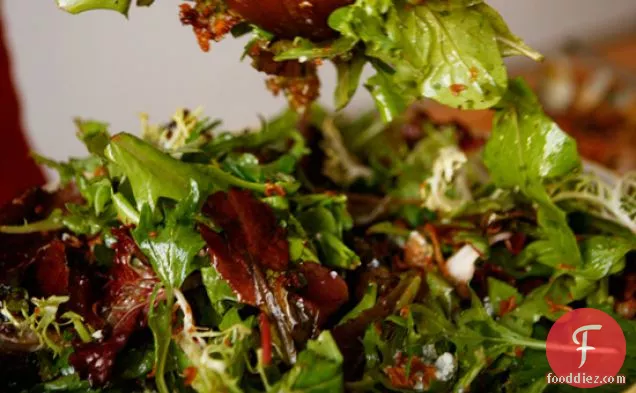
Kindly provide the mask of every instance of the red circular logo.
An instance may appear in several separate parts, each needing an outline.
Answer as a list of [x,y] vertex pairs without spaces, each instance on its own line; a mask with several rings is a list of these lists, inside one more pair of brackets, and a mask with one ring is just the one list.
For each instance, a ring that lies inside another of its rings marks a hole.
[[591,388],[614,382],[614,378],[622,367],[626,354],[626,341],[623,333],[618,323],[609,315],[599,310],[590,308],[581,308],[568,312],[557,320],[552,327],[548,335],[546,352],[548,361],[555,375],[548,375],[548,383],[564,383],[581,388]]

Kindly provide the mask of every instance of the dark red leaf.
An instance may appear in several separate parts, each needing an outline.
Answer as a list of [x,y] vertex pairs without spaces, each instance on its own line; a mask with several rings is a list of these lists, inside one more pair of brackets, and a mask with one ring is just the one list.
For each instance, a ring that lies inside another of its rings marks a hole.
[[69,291],[69,270],[66,257],[66,248],[64,242],[58,239],[54,239],[53,241],[39,249],[35,257],[34,264],[35,274],[37,286],[37,295],[44,297],[68,295]]
[[314,305],[317,311],[317,323],[319,327],[336,311],[349,300],[349,294],[347,284],[336,272],[316,263],[304,263],[299,265],[298,269],[303,276],[306,282],[305,286],[298,290],[298,294],[303,298],[305,302],[309,302]]
[[239,14],[249,22],[259,26],[281,38],[292,38],[299,36],[315,40],[325,40],[333,37],[337,34],[327,24],[328,17],[335,9],[351,4],[352,0],[232,0],[228,0],[227,3],[231,10]]
[[272,210],[269,206],[255,198],[249,191],[244,190],[232,189],[229,193],[217,192],[210,197],[203,208],[203,212],[208,215],[219,225],[223,228],[232,247],[238,250],[245,250],[256,262],[264,267],[277,271],[285,270],[289,261],[289,248],[284,228],[280,227]]
[[284,229],[279,226],[273,212],[269,206],[255,198],[249,191],[232,189],[228,193],[218,192],[209,197],[203,208],[203,213],[212,218],[215,224],[223,228],[223,234],[218,234],[202,225],[199,230],[207,244],[212,264],[223,278],[244,303],[260,307],[273,318],[287,360],[292,363],[296,355],[291,332],[296,323],[289,309],[280,305],[283,299],[278,299],[271,290],[264,269],[281,271],[287,268],[289,261],[289,251]]
[[210,196],[203,207],[203,213],[212,218],[223,230],[223,234],[219,234],[204,226],[200,226],[200,233],[207,244],[212,264],[222,277],[239,297],[241,302],[252,305],[257,305],[259,297],[256,290],[254,269],[255,265],[274,270],[284,270],[289,264],[289,251],[284,229],[279,226],[273,212],[269,206],[255,198],[249,191],[232,189],[229,193],[218,192]]
[[[115,251],[115,258],[114,263],[108,274],[108,282],[104,288],[105,292],[102,302],[102,312],[108,325],[109,333],[106,340],[78,346],[70,359],[72,365],[93,384],[103,384],[109,379],[117,353],[123,349],[131,335],[137,330],[147,326],[147,310],[152,292],[159,281],[152,270],[147,264],[143,255],[130,235],[128,228],[113,228],[112,233],[118,239],[113,247]],[[133,257],[137,258],[140,263],[133,263]]]
[[239,300],[244,303],[256,306],[256,291],[250,266],[248,265],[241,252],[231,252],[228,245],[222,236],[206,227],[202,226],[200,230],[201,235],[208,245],[208,252],[211,258],[211,262],[214,267],[237,295]]

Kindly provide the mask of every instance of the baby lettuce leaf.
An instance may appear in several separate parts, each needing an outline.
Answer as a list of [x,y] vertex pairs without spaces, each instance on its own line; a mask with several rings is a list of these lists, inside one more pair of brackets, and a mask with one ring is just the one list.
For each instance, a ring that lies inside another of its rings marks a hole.
[[365,63],[365,58],[359,55],[354,55],[352,58],[346,61],[342,60],[334,62],[337,73],[337,81],[336,88],[334,92],[334,100],[336,109],[339,110],[345,107],[349,102],[357,90]]
[[482,3],[475,7],[488,18],[495,32],[495,37],[497,41],[501,54],[505,57],[518,55],[525,56],[539,62],[544,59],[541,54],[530,47],[520,38],[512,33],[500,14],[495,10],[486,4]]
[[576,142],[561,130],[549,117],[544,114],[536,97],[525,82],[518,78],[510,82],[508,93],[498,105],[491,137],[484,151],[484,162],[497,186],[506,189],[517,189],[537,205],[537,218],[544,237],[529,246],[536,253],[540,262],[553,267],[563,263],[575,267],[581,265],[581,258],[574,235],[567,223],[566,214],[552,202],[544,186],[544,182],[563,176],[580,168],[580,161],[576,149]]
[[202,278],[208,297],[215,312],[221,317],[229,310],[232,304],[237,304],[239,301],[229,284],[225,281],[214,267],[206,267],[201,269]]
[[193,270],[192,261],[205,244],[199,233],[194,226],[194,216],[198,210],[200,195],[196,183],[192,182],[191,191],[187,198],[176,204],[175,208],[166,211],[166,216],[163,223],[158,225],[153,224],[153,215],[147,204],[142,208],[140,222],[136,229],[132,231],[133,236],[142,252],[148,257],[151,264],[158,276],[167,287],[179,288],[185,279]]
[[290,371],[287,372],[280,381],[273,386],[269,391],[273,393],[295,392],[312,393],[330,393],[343,392],[344,383],[343,370],[342,368],[343,358],[338,348],[329,331],[324,331],[314,340],[307,341],[307,348],[298,355],[297,361]]
[[178,201],[187,198],[190,188],[190,182],[196,182],[199,193],[206,194],[214,188],[212,177],[207,175],[195,165],[182,162],[158,150],[148,143],[130,134],[123,133],[113,136],[105,151],[105,155],[111,163],[116,165],[126,177],[132,188],[137,207],[140,211],[145,204],[154,212],[159,197],[163,197]]
[[582,241],[580,247],[583,259],[583,263],[577,270],[568,273],[574,275],[590,280],[599,280],[611,274],[615,274],[621,272],[625,267],[625,255],[636,248],[636,243],[635,239],[626,239],[619,237],[593,236]]
[[522,54],[539,60],[541,56],[512,34],[497,12],[478,0],[454,1],[429,1],[416,4],[384,0],[358,0],[354,4],[339,9],[332,13],[329,19],[330,26],[341,33],[343,37],[352,38],[364,46],[366,59],[373,63],[378,73],[367,82],[367,87],[371,92],[385,120],[391,120],[404,105],[403,100],[407,103],[421,97],[431,98],[450,106],[459,108],[482,109],[491,107],[498,102],[506,91],[507,77],[502,56]]
[[321,257],[321,261],[328,266],[353,270],[361,263],[357,254],[344,244],[342,239],[344,231],[351,229],[353,223],[346,207],[346,199],[345,195],[332,196],[321,194],[309,194],[294,199],[297,205],[296,217],[304,229],[314,240]]
[[357,317],[365,311],[371,308],[376,304],[377,296],[377,283],[370,283],[367,288],[363,297],[358,304],[345,315],[338,324],[342,324],[348,321]]
[[[123,174],[125,179],[130,183],[136,204],[139,211],[146,203],[153,212],[160,197],[180,201],[188,197],[190,182],[194,181],[201,195],[205,196],[216,190],[225,190],[233,186],[258,192],[265,193],[268,188],[266,184],[247,181],[232,175],[214,164],[210,165],[182,162],[157,149],[150,144],[130,134],[123,133],[113,136],[105,151],[106,158]],[[273,183],[288,192],[293,192],[298,188],[298,184],[291,179]]]

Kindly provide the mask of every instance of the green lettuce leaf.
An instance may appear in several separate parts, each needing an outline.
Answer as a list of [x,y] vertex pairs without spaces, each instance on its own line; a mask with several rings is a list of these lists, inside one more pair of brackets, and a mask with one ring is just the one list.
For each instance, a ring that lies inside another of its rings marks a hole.
[[190,194],[172,209],[166,211],[166,216],[162,224],[157,225],[153,224],[153,214],[146,204],[142,209],[139,225],[131,233],[142,251],[148,257],[153,268],[166,287],[179,288],[185,279],[194,269],[192,261],[205,244],[194,224],[194,217],[199,208],[200,193],[195,182],[192,182]]
[[201,269],[202,278],[208,297],[215,312],[221,317],[234,305],[238,304],[239,302],[236,295],[232,290],[228,283],[223,279],[214,267],[206,267]]
[[544,183],[580,169],[580,160],[577,153],[575,141],[566,134],[548,117],[544,114],[537,99],[524,81],[518,79],[511,81],[508,93],[499,105],[494,121],[492,134],[484,152],[484,162],[489,170],[495,184],[501,188],[518,190],[531,200],[537,204],[537,218],[544,237],[529,246],[537,255],[540,262],[553,267],[563,263],[574,267],[581,265],[581,258],[575,237],[568,225],[565,213],[552,202],[545,188]]
[[280,381],[273,386],[268,392],[273,393],[299,392],[306,393],[335,393],[344,391],[343,360],[337,345],[328,331],[324,331],[314,340],[307,341],[307,348],[298,355],[297,361],[290,371],[287,372]]
[[330,26],[344,37],[352,38],[364,45],[365,55],[379,72],[366,83],[385,120],[392,120],[406,104],[420,97],[432,98],[441,103],[458,108],[479,109],[489,108],[497,103],[506,91],[507,77],[503,56],[520,54],[539,59],[539,55],[511,33],[497,12],[480,1],[430,1],[411,4],[386,0],[358,0],[354,4],[339,9],[332,13],[329,19]]
[[101,10],[99,9],[116,11],[126,16],[130,7],[131,0],[57,0],[58,7],[72,14],[76,14],[91,10]]
[[350,60],[339,60],[334,62],[337,73],[337,82],[334,94],[334,101],[336,109],[339,110],[345,107],[350,101],[357,90],[363,69],[366,62],[363,56],[358,55],[354,55]]
[[[160,198],[166,198],[179,201],[188,197],[191,181],[195,182],[201,196],[205,197],[215,190],[225,190],[232,186],[248,189],[265,194],[267,188],[266,184],[246,181],[228,173],[216,165],[211,165],[183,162],[157,149],[148,143],[130,134],[122,133],[112,137],[110,142],[105,151],[106,157],[123,175],[130,184],[137,209],[141,210],[146,203],[153,212]],[[274,183],[288,192],[294,192],[298,187],[297,182],[284,180]]]

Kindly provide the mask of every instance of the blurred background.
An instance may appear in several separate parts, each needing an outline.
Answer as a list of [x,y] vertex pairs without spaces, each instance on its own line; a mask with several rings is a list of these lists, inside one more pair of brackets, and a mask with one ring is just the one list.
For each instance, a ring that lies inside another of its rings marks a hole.
[[[201,52],[190,28],[182,27],[177,17],[179,1],[161,0],[149,8],[132,8],[128,20],[115,12],[86,13],[80,16],[71,16],[57,9],[53,0],[28,1],[22,0],[3,0],[2,8],[5,39],[23,127],[31,147],[38,152],[56,159],[85,153],[83,147],[75,139],[72,117],[78,116],[108,121],[114,131],[138,131],[138,112],[148,112],[151,121],[163,122],[179,107],[203,106],[208,116],[222,118],[227,129],[234,129],[258,124],[258,115],[271,115],[285,106],[285,99],[273,97],[264,87],[264,76],[251,69],[248,61],[239,63],[245,40],[228,39],[212,47],[209,53]],[[519,72],[529,74],[539,88],[544,85],[544,97],[553,104],[551,111],[578,127],[578,118],[572,119],[571,109],[578,106],[572,84],[588,81],[598,102],[624,88],[636,68],[636,26],[636,0],[489,0],[490,4],[500,11],[514,32],[555,60],[539,68],[524,60],[511,62],[511,66]],[[330,107],[335,73],[329,64],[321,70],[323,78],[322,103]],[[577,42],[576,51],[585,60],[581,63],[565,60],[558,52],[568,42]],[[359,89],[350,111],[371,107],[371,100],[364,89]],[[590,109],[584,105],[576,110],[576,116],[590,116]],[[619,95],[619,106],[632,105],[628,95]],[[586,118],[581,121],[587,126],[589,122]]]

